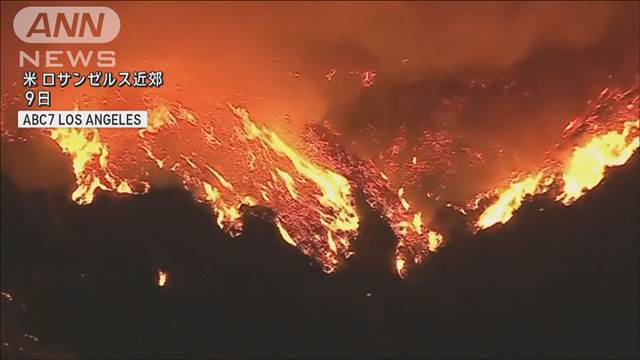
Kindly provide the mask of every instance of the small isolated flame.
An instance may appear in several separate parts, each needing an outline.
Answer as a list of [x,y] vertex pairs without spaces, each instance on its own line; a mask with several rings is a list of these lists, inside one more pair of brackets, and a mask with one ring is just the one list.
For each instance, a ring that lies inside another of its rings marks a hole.
[[405,268],[406,261],[402,258],[396,258],[395,265],[396,263],[396,272],[402,277],[406,276],[407,272],[406,267]]
[[443,236],[440,234],[434,231],[429,231],[427,239],[428,239],[428,247],[429,251],[434,252],[436,252],[442,244],[444,240]]
[[166,285],[168,278],[168,273],[164,271],[159,269],[157,273],[158,276],[157,281],[158,279],[157,283],[159,287],[163,287]]

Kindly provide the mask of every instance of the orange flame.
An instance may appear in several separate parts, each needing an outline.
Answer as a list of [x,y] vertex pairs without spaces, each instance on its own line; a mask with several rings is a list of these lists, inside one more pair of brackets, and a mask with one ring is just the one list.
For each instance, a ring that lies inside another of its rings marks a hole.
[[[327,147],[320,139],[310,140],[311,152],[301,152],[287,144],[273,131],[252,121],[246,109],[233,106],[221,107],[221,116],[231,116],[217,125],[215,117],[204,119],[179,103],[154,98],[145,102],[149,112],[149,127],[133,134],[133,138],[117,138],[114,131],[91,129],[58,129],[51,131],[50,136],[71,159],[77,186],[71,198],[79,204],[91,204],[97,190],[136,194],[148,191],[148,165],[177,174],[184,187],[193,193],[195,198],[210,205],[220,228],[235,236],[241,233],[243,209],[247,206],[268,206],[276,212],[272,222],[284,241],[317,260],[328,273],[334,271],[341,260],[351,256],[350,239],[357,234],[360,222],[355,207],[352,186],[357,186],[371,207],[380,211],[389,221],[398,241],[395,253],[395,268],[400,277],[405,277],[412,265],[421,263],[429,253],[437,251],[445,241],[441,234],[429,228],[426,214],[411,204],[405,195],[405,181],[399,181],[400,187],[395,191],[390,179],[398,180],[392,168],[381,169],[346,152]],[[623,130],[620,122],[590,127],[588,135],[579,137],[581,141],[566,159],[548,159],[545,166],[516,179],[500,190],[480,195],[472,209],[477,210],[480,199],[493,196],[493,203],[481,210],[473,225],[478,230],[509,221],[528,197],[549,192],[557,194],[556,200],[568,205],[601,182],[607,167],[625,164],[638,148],[638,121],[625,121]],[[587,120],[574,119],[565,129],[563,140],[576,138],[575,134],[582,135]],[[410,162],[412,169],[420,168],[428,162],[413,155]],[[128,168],[134,168],[136,174],[124,174]],[[223,159],[216,167],[210,162]],[[627,109],[637,109],[637,96],[634,105]],[[174,149],[163,140],[179,147]]]
[[521,206],[524,199],[528,196],[535,194],[539,188],[543,173],[539,173],[525,178],[525,179],[514,182],[505,190],[498,192],[498,199],[482,213],[476,223],[476,226],[481,229],[485,229],[498,223],[504,224],[512,218],[514,212]]
[[[555,180],[562,179],[562,188],[560,194],[555,197],[555,201],[560,201],[566,205],[570,205],[590,190],[596,187],[602,180],[608,167],[619,166],[625,164],[640,146],[640,138],[638,134],[640,120],[624,121],[622,130],[614,130],[589,136],[582,146],[576,146],[567,160],[556,162],[560,164],[555,168],[548,168],[521,180],[514,181],[506,189],[495,192],[497,199],[482,212],[475,224],[476,229],[485,229],[499,223],[503,224],[510,220],[515,212],[527,197],[548,192]],[[576,126],[573,120],[564,130],[571,130]],[[553,173],[545,177],[543,172]],[[483,197],[482,193],[476,202]]]
[[[214,213],[218,226],[234,237],[242,232],[242,207],[259,205],[258,199],[262,199],[264,205],[273,207],[277,212],[274,223],[285,242],[298,247],[306,254],[316,257],[326,271],[334,271],[340,258],[346,258],[351,254],[349,240],[357,233],[359,222],[349,181],[340,174],[314,162],[285,143],[272,130],[255,125],[244,108],[229,106],[235,121],[230,121],[231,129],[217,129],[207,122],[202,122],[198,115],[180,104],[153,97],[145,103],[149,110],[149,127],[134,134],[137,147],[132,147],[128,137],[125,142],[119,138],[125,132],[103,131],[111,136],[104,138],[98,129],[56,129],[51,132],[51,137],[72,160],[77,186],[71,198],[79,204],[91,204],[97,190],[136,194],[149,190],[149,183],[124,174],[124,170],[141,163],[132,160],[140,156],[150,159],[155,167],[173,172],[180,177],[186,189],[193,192],[198,200],[209,203]],[[213,157],[228,148],[233,148],[232,156],[244,152],[247,167],[227,171],[229,164],[238,165],[237,160],[225,159],[223,170],[216,168],[207,161],[209,149],[214,149]],[[171,134],[173,143],[183,134],[188,137],[186,142],[178,140],[181,147],[176,154],[169,151],[159,141],[164,134]],[[182,128],[179,132],[172,132],[186,122],[202,137],[195,135]],[[221,139],[218,130],[229,134],[229,140]],[[111,150],[117,152],[116,159],[111,159]],[[147,176],[149,171],[142,167],[142,175]],[[143,152],[139,155],[135,153],[135,148]],[[185,150],[192,144],[193,150]],[[233,175],[229,180],[227,174]]]
[[602,181],[606,168],[625,164],[631,157],[640,145],[640,136],[631,137],[629,136],[638,130],[640,120],[625,121],[623,132],[611,131],[602,135],[596,136],[583,146],[575,148],[562,177],[564,184],[563,191],[556,199],[566,205],[570,205],[587,191],[592,189]]
[[[316,165],[302,157],[286,144],[272,131],[264,127],[260,129],[251,121],[248,113],[244,108],[232,107],[234,114],[242,119],[245,131],[249,139],[256,138],[263,144],[274,150],[277,154],[290,160],[295,169],[305,178],[313,182],[322,193],[316,198],[326,211],[320,213],[322,223],[332,231],[344,231],[348,232],[357,231],[359,224],[359,219],[355,210],[354,202],[351,196],[351,188],[346,178],[325,168]],[[283,178],[292,197],[296,198],[295,193],[292,187],[293,182],[290,175],[278,169],[279,175]]]
[[[50,136],[53,140],[57,142],[63,152],[71,156],[73,169],[76,179],[77,187],[72,194],[72,200],[82,205],[92,203],[95,192],[98,188],[107,191],[115,191],[119,193],[133,193],[131,187],[126,180],[120,179],[116,179],[107,169],[109,152],[107,146],[101,142],[99,130],[95,129],[68,129],[60,128],[51,131]],[[90,165],[97,161],[97,165],[104,174],[102,179],[98,176],[90,169]]]
[[167,272],[162,270],[158,270],[157,275],[158,273],[158,281],[157,283],[159,287],[163,287],[166,285],[168,278],[168,274]]

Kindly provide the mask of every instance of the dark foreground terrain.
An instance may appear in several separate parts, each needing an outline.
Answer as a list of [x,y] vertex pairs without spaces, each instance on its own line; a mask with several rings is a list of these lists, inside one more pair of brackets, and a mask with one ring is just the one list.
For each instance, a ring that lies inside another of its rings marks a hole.
[[[638,358],[639,354],[638,272],[639,240],[639,163],[637,154],[626,167],[613,169],[603,184],[569,208],[542,198],[530,202],[507,224],[473,236],[461,226],[451,230],[447,246],[402,281],[392,274],[391,253],[395,242],[387,226],[367,209],[362,210],[363,225],[356,243],[357,253],[337,274],[327,275],[277,237],[273,227],[264,222],[247,220],[246,234],[233,240],[218,230],[207,207],[193,202],[189,194],[179,189],[162,189],[134,197],[100,193],[92,206],[80,207],[68,201],[68,189],[45,193],[20,193],[8,177],[2,176],[2,317],[2,358],[223,357],[414,357],[495,356],[611,357]],[[170,273],[166,287],[157,287],[157,271],[160,267]]]

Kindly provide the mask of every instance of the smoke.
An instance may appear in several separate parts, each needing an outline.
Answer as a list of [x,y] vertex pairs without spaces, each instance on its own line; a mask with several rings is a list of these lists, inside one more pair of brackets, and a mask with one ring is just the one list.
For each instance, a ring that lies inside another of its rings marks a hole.
[[[410,2],[406,3],[395,3],[355,4],[351,3],[321,4],[310,10],[308,4],[292,7],[287,22],[298,36],[288,36],[279,28],[276,32],[277,38],[285,38],[297,48],[307,47],[312,57],[321,59],[329,54],[345,65],[356,65],[347,62],[375,61],[382,72],[390,75],[423,76],[430,73],[449,73],[471,68],[503,69],[525,59],[534,50],[543,47],[583,48],[600,40],[609,22],[623,8],[618,4],[597,4],[579,5],[564,3],[463,3],[447,4]],[[401,60],[405,60],[406,66],[398,66]],[[354,49],[345,54],[346,47]]]
[[[342,134],[343,145],[362,156],[379,161],[386,158],[398,134],[404,133],[407,149],[400,156],[410,160],[413,155],[461,168],[447,178],[424,182],[441,187],[447,180],[450,198],[470,193],[468,175],[474,174],[478,188],[504,175],[512,167],[537,160],[569,120],[585,110],[587,100],[592,98],[605,86],[628,86],[637,81],[639,8],[636,2],[469,3],[365,2],[287,3],[146,3],[108,3],[120,15],[122,26],[119,37],[103,47],[89,46],[85,49],[105,49],[117,51],[117,71],[164,70],[166,83],[157,93],[165,98],[178,100],[205,116],[213,105],[231,99],[243,102],[257,121],[264,122],[294,146],[302,144],[300,133],[311,123],[325,122]],[[78,50],[78,46],[40,46],[18,42],[11,27],[13,15],[26,4],[2,3],[2,51],[7,57],[2,66],[2,94],[20,93],[16,51],[37,49]],[[115,108],[123,105],[100,100],[113,97],[113,90],[81,88],[54,94],[54,108],[68,109],[75,99],[85,96],[95,100],[88,103]],[[425,132],[447,134],[451,144],[447,149],[458,155],[431,152],[420,144]],[[31,173],[35,166],[5,159],[12,158],[8,146],[3,153],[3,171]],[[3,107],[3,130],[13,126],[13,109]],[[131,105],[138,106],[139,89],[121,92]],[[469,168],[467,154],[483,156],[485,166]],[[361,85],[364,71],[376,71],[373,86]],[[51,151],[41,147],[33,153]],[[330,80],[324,75],[335,72]]]

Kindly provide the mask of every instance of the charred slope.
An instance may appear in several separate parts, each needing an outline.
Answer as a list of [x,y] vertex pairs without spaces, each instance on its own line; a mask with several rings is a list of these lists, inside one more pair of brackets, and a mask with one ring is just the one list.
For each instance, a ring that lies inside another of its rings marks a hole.
[[[458,227],[445,247],[403,281],[392,275],[393,236],[387,224],[367,209],[362,210],[363,223],[355,245],[357,252],[337,274],[325,275],[312,261],[279,239],[276,230],[267,221],[251,218],[242,237],[231,239],[218,229],[207,207],[193,202],[188,192],[174,189],[155,190],[145,196],[129,197],[102,193],[91,206],[79,207],[69,202],[66,192],[20,194],[8,178],[2,177],[2,291],[12,297],[2,296],[2,357],[143,357],[378,356],[579,356],[638,357],[638,311],[639,163],[637,154],[626,167],[612,169],[603,183],[570,208],[542,198],[527,203],[510,223],[473,235]],[[164,288],[157,285],[158,268],[170,273]]]

